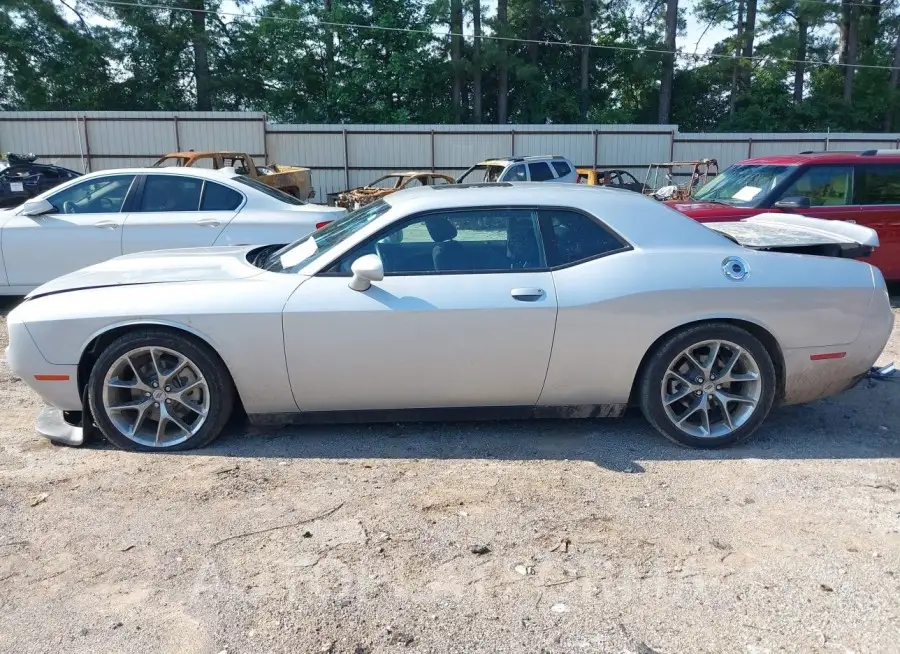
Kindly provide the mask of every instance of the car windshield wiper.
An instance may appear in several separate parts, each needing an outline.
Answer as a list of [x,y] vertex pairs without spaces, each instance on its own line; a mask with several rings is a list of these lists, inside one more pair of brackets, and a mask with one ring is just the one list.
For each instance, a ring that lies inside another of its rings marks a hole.
[[722,205],[725,206],[735,206],[730,203],[721,200],[709,199],[697,198],[693,199],[698,202],[703,202]]

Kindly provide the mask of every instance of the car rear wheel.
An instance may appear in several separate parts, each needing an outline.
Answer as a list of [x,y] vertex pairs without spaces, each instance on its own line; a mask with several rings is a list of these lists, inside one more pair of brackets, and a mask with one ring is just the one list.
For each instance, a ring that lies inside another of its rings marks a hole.
[[666,438],[685,446],[704,448],[720,448],[748,439],[766,418],[774,402],[776,386],[776,373],[770,354],[757,338],[742,328],[725,323],[689,327],[677,332],[660,344],[645,366],[640,388],[640,406],[647,420]]
[[118,338],[103,351],[94,366],[89,381],[89,400],[94,419],[106,438],[121,449],[140,451],[174,451],[192,449],[209,443],[219,435],[230,417],[233,408],[234,392],[232,383],[223,363],[208,347],[186,336],[160,329],[151,329],[129,332]]

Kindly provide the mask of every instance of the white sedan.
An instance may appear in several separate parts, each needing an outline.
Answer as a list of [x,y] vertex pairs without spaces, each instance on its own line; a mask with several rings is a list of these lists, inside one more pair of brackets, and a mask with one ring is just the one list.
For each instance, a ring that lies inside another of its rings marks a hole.
[[133,168],[96,172],[69,181],[0,214],[0,295],[24,295],[50,279],[121,255],[152,250],[219,245],[244,245],[292,242],[345,214],[346,209],[309,204],[229,170]]

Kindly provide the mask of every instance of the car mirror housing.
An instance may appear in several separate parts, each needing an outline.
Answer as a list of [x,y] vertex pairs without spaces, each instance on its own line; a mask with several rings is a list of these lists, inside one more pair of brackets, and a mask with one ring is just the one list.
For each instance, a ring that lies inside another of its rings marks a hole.
[[773,206],[780,209],[802,209],[809,208],[811,205],[810,199],[802,196],[793,196],[784,198],[776,202]]
[[22,215],[26,216],[35,217],[52,212],[54,209],[53,205],[45,199],[32,199],[25,202],[23,206]]
[[373,281],[381,281],[384,277],[384,271],[382,262],[379,256],[375,254],[369,254],[356,259],[351,266],[353,276],[349,284],[350,289],[362,292],[369,289]]

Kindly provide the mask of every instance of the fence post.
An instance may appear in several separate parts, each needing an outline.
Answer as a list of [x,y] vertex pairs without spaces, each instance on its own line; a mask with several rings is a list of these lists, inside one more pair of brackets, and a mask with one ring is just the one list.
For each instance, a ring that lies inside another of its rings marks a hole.
[[173,118],[173,122],[175,142],[175,151],[180,152],[181,150],[179,128],[179,120],[176,114]]
[[511,142],[511,151],[510,155],[511,157],[515,156],[515,130],[511,128],[510,132]]
[[264,164],[269,164],[269,156],[267,136],[268,132],[267,128],[268,122],[268,117],[267,112],[263,114],[262,123],[262,134],[263,142]]
[[670,130],[670,151],[669,158],[670,162],[674,162],[675,158],[675,129]]
[[85,114],[82,118],[83,120],[84,138],[86,157],[86,172],[92,172],[91,157],[91,152],[88,129],[88,118]]
[[748,150],[747,157],[748,159],[752,158],[752,149],[753,141],[752,137],[748,137]]
[[348,150],[348,133],[345,127],[342,131],[343,136],[344,158],[345,186],[345,188],[350,188],[349,173]]
[[435,172],[435,132],[433,128],[430,132],[430,138],[431,160],[431,172]]
[[596,169],[598,164],[598,150],[599,130],[594,128],[593,133],[593,169]]

